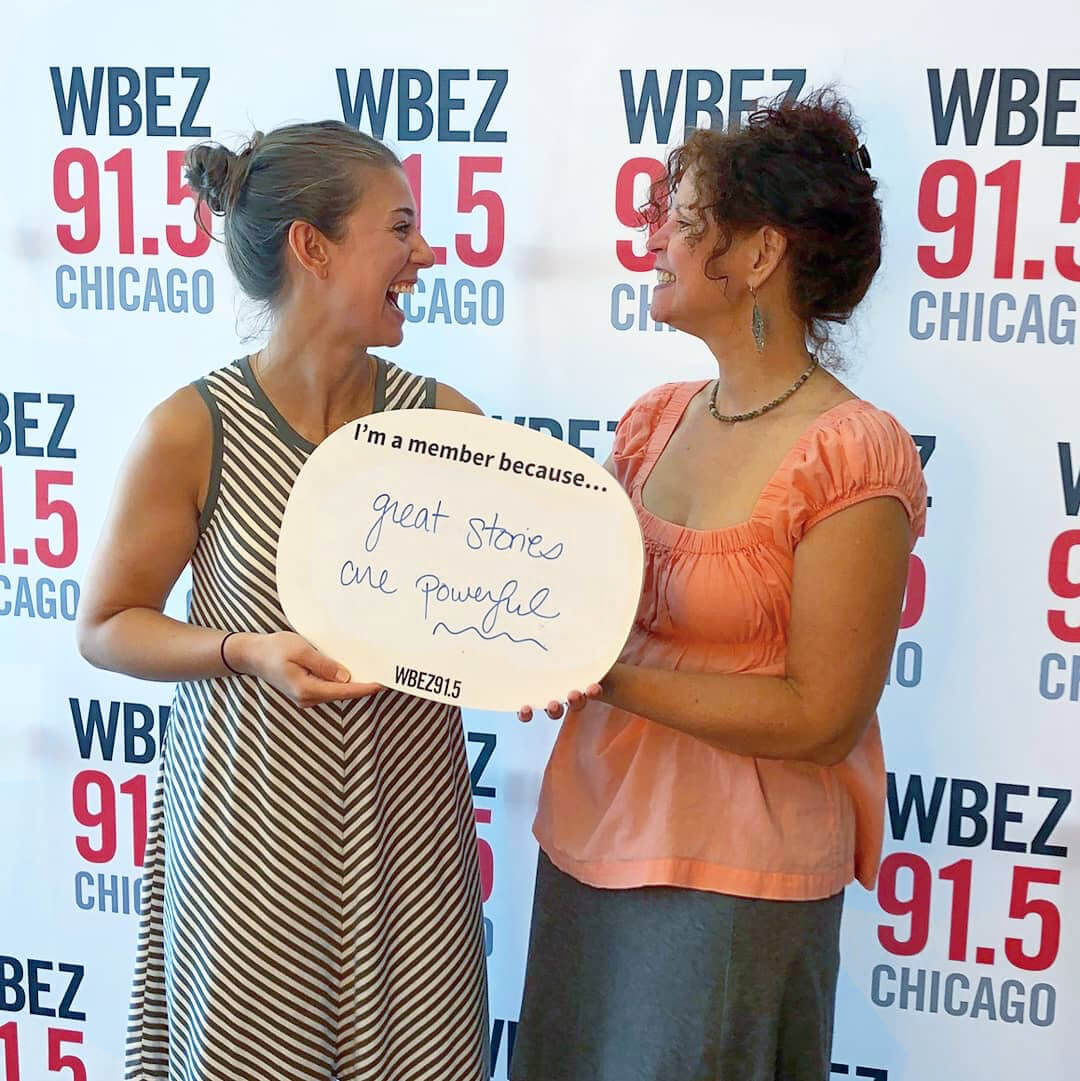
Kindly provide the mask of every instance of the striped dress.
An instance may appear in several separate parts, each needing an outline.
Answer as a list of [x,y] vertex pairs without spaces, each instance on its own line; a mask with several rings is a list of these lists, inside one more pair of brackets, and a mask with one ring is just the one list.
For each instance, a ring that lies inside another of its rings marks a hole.
[[[165,741],[148,837],[141,926],[128,1034],[125,1078],[132,1081],[480,1081],[489,1077],[487,995],[476,838],[460,711],[389,690],[365,699],[302,710],[267,683],[245,676],[180,684]],[[290,487],[314,446],[291,429],[264,394],[244,359],[196,383],[212,415],[214,442],[211,482],[194,555],[190,623],[260,633],[289,629],[275,591],[277,537]],[[374,409],[433,406],[434,384],[379,360]]]

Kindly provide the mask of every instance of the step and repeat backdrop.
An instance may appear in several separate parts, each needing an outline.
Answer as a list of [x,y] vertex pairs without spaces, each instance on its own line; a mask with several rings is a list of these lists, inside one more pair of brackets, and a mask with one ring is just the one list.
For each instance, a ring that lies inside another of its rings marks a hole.
[[[737,127],[758,100],[833,83],[854,102],[881,186],[887,229],[886,263],[854,325],[842,337],[852,388],[897,415],[916,438],[933,502],[911,564],[901,632],[881,711],[889,765],[886,853],[876,891],[848,890],[832,1075],[893,1081],[1075,1078],[1080,1005],[1080,813],[1072,795],[1080,770],[1080,73],[1080,8],[1065,4],[908,3],[882,17],[851,1],[729,10],[691,0],[668,10],[639,1],[529,4],[295,5],[269,1],[200,9],[42,3],[10,17],[3,49],[4,163],[0,176],[0,1081],[113,1081],[118,1078],[141,890],[148,806],[173,688],[98,672],[79,659],[73,634],[82,580],[122,456],[146,411],[177,387],[259,345],[259,321],[237,294],[220,247],[196,231],[181,168],[184,148],[207,137],[231,143],[289,121],[336,117],[388,141],[404,161],[437,262],[405,301],[407,338],[392,359],[461,388],[490,414],[563,440],[602,462],[618,418],[637,395],[662,381],[708,377],[713,363],[702,344],[649,320],[654,276],[634,208],[688,126]],[[473,712],[464,719],[476,808],[490,977],[492,1077],[506,1078],[517,1026],[536,852],[529,825],[555,724]],[[181,580],[168,609],[182,615],[188,586]]]

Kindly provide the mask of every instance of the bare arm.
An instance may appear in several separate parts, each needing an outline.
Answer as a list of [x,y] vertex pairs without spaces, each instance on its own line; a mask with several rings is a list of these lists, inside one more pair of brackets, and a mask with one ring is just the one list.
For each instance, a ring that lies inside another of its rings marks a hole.
[[[207,409],[194,387],[185,387],[154,409],[142,426],[120,472],[112,504],[84,584],[77,625],[79,651],[93,665],[148,680],[171,681],[200,679],[231,674],[221,659],[222,638],[230,628],[200,628],[162,614],[167,597],[193,554],[198,537],[199,508],[205,497],[211,457],[211,425]],[[234,669],[266,679],[301,704],[360,696],[376,689],[373,685],[348,683],[348,673],[296,635],[238,633],[229,639],[227,657]]]
[[[746,756],[803,760],[830,766],[843,760],[854,748],[877,708],[895,643],[908,569],[910,529],[905,512],[895,498],[874,498],[839,512],[815,526],[796,549],[786,671],[783,676],[698,674],[617,664],[599,687],[590,688],[588,695],[700,739],[713,746]],[[587,698],[576,691],[570,698],[571,708],[581,709]]]
[[118,477],[112,503],[83,588],[77,628],[80,652],[94,665],[152,680],[188,679],[221,674],[224,669],[216,652],[222,635],[199,628],[193,628],[161,615],[166,599],[193,552],[197,538],[199,506],[209,469],[211,434],[209,413],[193,387],[181,390],[153,410],[140,429]]

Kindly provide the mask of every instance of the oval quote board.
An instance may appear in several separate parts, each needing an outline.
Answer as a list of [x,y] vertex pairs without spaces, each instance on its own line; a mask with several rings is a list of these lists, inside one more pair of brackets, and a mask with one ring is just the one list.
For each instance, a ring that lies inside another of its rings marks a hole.
[[284,611],[295,630],[349,670],[354,680],[377,682],[429,699],[485,710],[515,710],[525,703],[538,706],[601,679],[619,657],[636,613],[644,570],[640,525],[627,495],[603,468],[574,447],[508,422],[445,410],[413,409],[374,414],[337,430],[313,451],[291,490],[281,528],[277,560],[278,591]]

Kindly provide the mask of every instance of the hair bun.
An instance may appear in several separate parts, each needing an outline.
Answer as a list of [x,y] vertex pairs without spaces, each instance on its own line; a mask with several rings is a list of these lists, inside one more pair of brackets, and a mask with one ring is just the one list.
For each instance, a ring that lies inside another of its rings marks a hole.
[[255,131],[240,153],[235,153],[223,145],[210,143],[199,144],[188,151],[185,160],[185,174],[188,184],[199,199],[206,204],[214,215],[225,215],[232,209],[241,190],[249,168],[251,156],[264,137],[262,132]]

